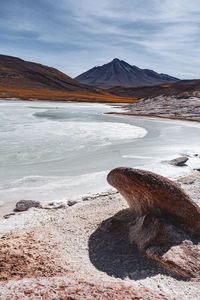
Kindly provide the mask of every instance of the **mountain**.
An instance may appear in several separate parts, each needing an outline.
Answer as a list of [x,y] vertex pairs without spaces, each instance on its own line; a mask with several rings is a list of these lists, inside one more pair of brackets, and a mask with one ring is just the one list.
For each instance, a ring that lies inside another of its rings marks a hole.
[[63,91],[73,91],[96,92],[94,88],[81,84],[75,80],[65,74],[54,68],[50,67],[40,64],[22,60],[22,59],[10,56],[0,55],[0,85],[8,87],[15,87],[37,89],[49,89]]
[[95,67],[84,73],[74,78],[81,83],[101,88],[109,88],[117,86],[131,87],[136,86],[147,86],[165,83],[178,81],[180,79],[164,74],[159,74],[154,71],[146,69],[141,69],[136,66],[133,66],[122,60],[115,58],[109,63],[105,64],[102,66]]
[[179,98],[200,97],[200,82],[199,78],[194,80],[180,80],[176,82],[162,84],[160,85],[151,86],[139,87],[114,87],[107,90],[108,92],[121,97],[136,97],[137,99],[144,98],[153,98],[159,96],[174,96],[177,98]]
[[82,101],[105,102],[132,102],[137,100],[130,98],[132,99],[121,98],[101,89],[80,83],[65,74],[54,68],[40,64],[22,60],[22,59],[10,56],[0,55],[0,98],[38,99],[45,100],[59,100]]

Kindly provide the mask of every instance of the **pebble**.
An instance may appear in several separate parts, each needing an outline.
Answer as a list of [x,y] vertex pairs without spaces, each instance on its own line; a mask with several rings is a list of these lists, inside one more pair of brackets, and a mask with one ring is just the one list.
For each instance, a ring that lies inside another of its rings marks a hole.
[[79,202],[74,200],[70,200],[67,202],[68,206],[72,206],[78,203]]

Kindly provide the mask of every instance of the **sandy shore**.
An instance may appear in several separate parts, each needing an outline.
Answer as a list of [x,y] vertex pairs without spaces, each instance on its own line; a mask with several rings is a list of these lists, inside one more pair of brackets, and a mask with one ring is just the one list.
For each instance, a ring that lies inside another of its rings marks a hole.
[[[164,270],[148,259],[134,247],[129,245],[128,241],[127,232],[122,232],[118,234],[113,234],[102,232],[98,227],[100,223],[114,215],[120,211],[127,209],[127,205],[124,199],[118,193],[98,197],[75,205],[71,207],[56,209],[30,209],[30,210],[0,221],[0,238],[1,265],[0,280],[14,280],[24,278],[30,278],[64,276],[73,279],[79,279],[96,280],[102,282],[122,282],[130,285],[134,287],[146,287],[160,293],[169,295],[170,299],[200,299],[200,283],[198,280],[194,281],[184,280],[175,276],[171,273]],[[199,193],[200,183],[200,175],[198,171],[191,175],[180,179],[179,182],[195,201],[200,205]],[[0,287],[5,286],[1,282]]]

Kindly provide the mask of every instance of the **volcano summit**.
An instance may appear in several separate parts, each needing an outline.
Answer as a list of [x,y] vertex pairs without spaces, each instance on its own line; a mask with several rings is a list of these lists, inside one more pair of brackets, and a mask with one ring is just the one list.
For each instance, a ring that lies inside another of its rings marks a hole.
[[76,77],[75,79],[81,83],[97,87],[104,88],[110,88],[116,86],[132,87],[135,86],[147,86],[160,84],[165,83],[178,81],[180,79],[164,74],[159,74],[152,70],[146,69],[141,69],[136,66],[133,66],[122,60],[115,58],[109,63],[105,64],[102,66],[95,67]]

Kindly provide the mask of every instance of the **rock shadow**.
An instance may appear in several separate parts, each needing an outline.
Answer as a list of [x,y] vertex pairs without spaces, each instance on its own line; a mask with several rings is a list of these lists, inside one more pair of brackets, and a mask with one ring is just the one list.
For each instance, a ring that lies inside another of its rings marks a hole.
[[[165,270],[161,267],[146,257],[146,255],[139,251],[136,245],[132,245],[129,243],[127,223],[130,223],[130,218],[128,221],[117,225],[118,229],[114,232],[106,232],[98,228],[90,237],[88,242],[89,248],[89,257],[92,264],[99,270],[109,275],[114,277],[123,279],[127,277],[133,280],[138,280],[154,276],[158,274],[168,275],[179,280],[184,280],[183,278],[175,275],[169,271]],[[129,209],[120,211],[116,216],[126,214]]]

